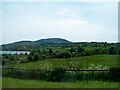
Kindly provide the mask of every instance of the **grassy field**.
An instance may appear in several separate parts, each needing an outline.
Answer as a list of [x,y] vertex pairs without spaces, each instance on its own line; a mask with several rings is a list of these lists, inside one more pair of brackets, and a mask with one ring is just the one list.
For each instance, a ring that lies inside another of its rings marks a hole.
[[16,79],[4,77],[2,80],[3,80],[3,82],[2,87],[5,88],[118,88],[118,83],[116,82],[109,82],[95,81],[83,81],[79,82],[81,81],[77,82],[50,82],[35,80],[26,80]]
[[2,89],[2,77],[0,75],[0,89]]
[[44,69],[48,69],[56,67],[60,67],[61,66],[65,68],[68,68],[68,66],[71,67],[78,67],[82,69],[86,68],[85,69],[89,67],[90,64],[93,64],[97,66],[98,65],[103,65],[101,66],[106,67],[108,68],[118,66],[118,55],[93,55],[95,56],[91,56],[77,57],[65,59],[52,59],[40,60],[35,62],[21,63],[17,63],[13,66],[20,68],[33,68],[31,69],[35,68]]

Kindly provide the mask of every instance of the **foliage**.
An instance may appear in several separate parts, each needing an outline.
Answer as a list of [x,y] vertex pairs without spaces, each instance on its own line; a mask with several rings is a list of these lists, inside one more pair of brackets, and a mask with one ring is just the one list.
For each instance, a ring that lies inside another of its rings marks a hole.
[[110,54],[117,54],[117,51],[115,47],[109,47],[108,52]]
[[79,46],[77,48],[77,52],[80,53],[84,51],[84,48]]
[[49,50],[49,54],[50,56],[53,52],[51,48]]
[[65,69],[61,68],[57,68],[53,69],[49,76],[49,79],[47,80],[55,82],[56,81],[60,81],[64,78],[65,74]]
[[9,60],[15,61],[15,59],[16,59],[14,55],[10,55],[9,58]]
[[33,61],[35,61],[39,60],[39,54],[37,53],[36,52],[33,56]]
[[27,69],[29,70],[12,69],[13,68],[6,70],[8,69],[3,69],[3,76],[10,77],[25,79],[35,79],[46,80],[54,82],[65,81],[73,81],[80,80],[78,81],[87,80],[91,80],[106,81],[112,81],[119,82],[120,80],[119,78],[120,74],[120,68],[116,67],[112,68],[110,68],[110,70],[105,72],[101,71],[92,72],[88,71],[66,71],[65,69],[61,68],[55,68],[51,71],[43,70],[31,70]]
[[120,67],[113,67],[111,68],[110,69],[110,73],[109,71],[110,76],[110,80],[115,81],[119,81],[120,83],[120,77],[119,79],[120,75]]
[[33,60],[33,56],[31,54],[27,56],[27,58],[30,62],[31,61]]

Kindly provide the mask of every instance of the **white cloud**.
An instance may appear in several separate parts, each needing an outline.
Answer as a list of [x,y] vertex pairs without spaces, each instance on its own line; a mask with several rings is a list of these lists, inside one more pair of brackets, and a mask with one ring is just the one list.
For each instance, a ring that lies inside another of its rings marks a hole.
[[77,17],[77,13],[76,15],[75,12],[69,9],[61,9],[57,11],[56,14],[68,17]]
[[87,21],[85,21],[78,19],[67,18],[65,19],[59,19],[54,21],[54,23],[61,27],[68,28],[72,28],[79,27],[85,24],[87,24]]
[[70,12],[70,10],[66,9],[60,9],[57,13],[57,14],[64,15],[71,13]]

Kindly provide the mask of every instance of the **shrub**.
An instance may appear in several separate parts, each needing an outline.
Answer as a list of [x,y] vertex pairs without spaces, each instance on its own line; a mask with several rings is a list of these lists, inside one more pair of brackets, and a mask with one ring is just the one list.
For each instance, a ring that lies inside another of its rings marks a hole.
[[60,54],[59,52],[58,58],[70,58],[70,53],[68,52],[61,52]]
[[65,74],[65,69],[61,68],[55,68],[55,70],[54,68],[52,72],[50,72],[48,80],[51,81],[55,82],[56,81],[60,81],[64,78]]
[[115,47],[110,47],[108,50],[108,54],[117,54],[117,51]]
[[46,59],[46,55],[42,54],[44,55],[40,56],[41,61],[42,60]]
[[110,68],[109,75],[110,73],[110,80],[115,81],[120,81],[120,67],[112,67],[114,68]]
[[10,60],[14,61],[15,60],[15,56],[14,55],[10,55],[9,58]]
[[36,52],[33,56],[33,61],[35,61],[39,60],[39,54],[37,53]]
[[78,46],[77,48],[77,52],[80,53],[85,51],[83,47]]
[[32,55],[28,55],[27,59],[30,61],[34,60],[33,59],[33,56]]

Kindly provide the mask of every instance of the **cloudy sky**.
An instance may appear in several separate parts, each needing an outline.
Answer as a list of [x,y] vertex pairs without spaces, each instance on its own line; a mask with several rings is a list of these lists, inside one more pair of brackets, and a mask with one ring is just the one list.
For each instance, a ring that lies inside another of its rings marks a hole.
[[76,42],[77,41],[81,42],[85,41],[89,42],[94,41],[113,42],[117,42],[118,40],[118,3],[116,2],[66,2],[6,2],[2,3],[2,15],[2,23],[0,22],[1,27],[2,25],[2,44],[5,43],[10,43],[23,40],[32,40],[32,41],[45,38],[63,38],[72,41]]

